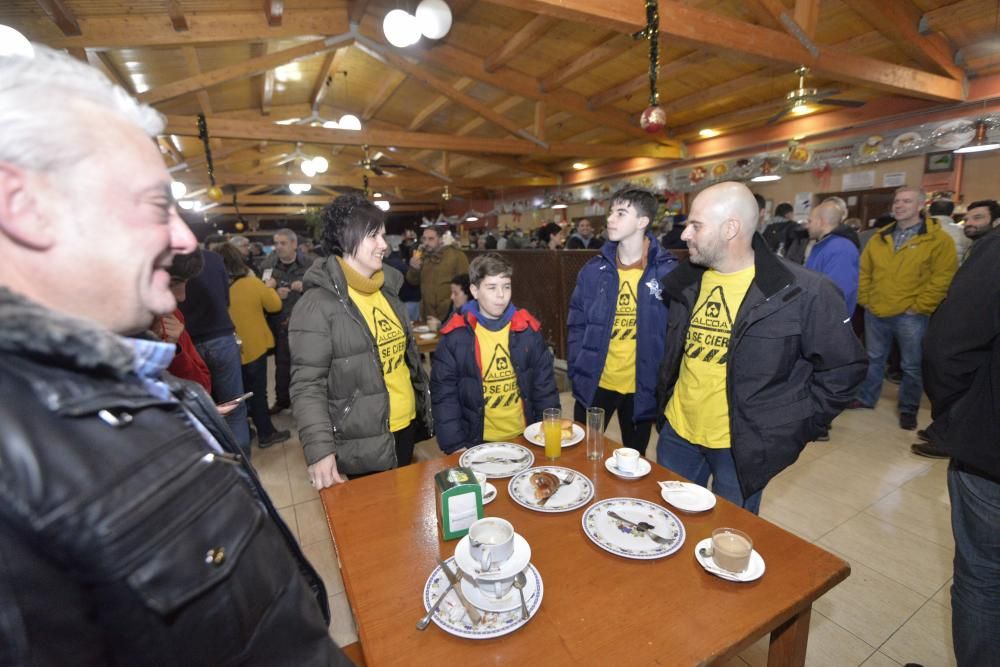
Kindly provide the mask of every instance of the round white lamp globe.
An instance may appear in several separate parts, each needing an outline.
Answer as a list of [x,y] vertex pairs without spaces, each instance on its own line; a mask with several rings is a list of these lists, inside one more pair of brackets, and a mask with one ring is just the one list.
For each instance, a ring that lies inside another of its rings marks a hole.
[[321,156],[316,156],[311,161],[314,168],[317,173],[324,173],[328,170],[329,164],[327,159]]
[[0,56],[19,56],[30,58],[34,57],[34,50],[30,42],[22,33],[11,27],[4,25],[0,25]]
[[309,177],[315,176],[317,172],[315,166],[311,160],[305,160],[301,162],[300,167],[302,173]]
[[338,124],[340,129],[356,131],[360,131],[363,127],[359,118],[352,114],[345,114],[339,119]]
[[180,200],[186,194],[187,190],[186,186],[183,182],[177,181],[172,181],[171,186],[171,194],[175,200]]
[[394,9],[386,14],[383,23],[383,31],[386,38],[393,46],[404,48],[414,44],[419,40],[421,33],[416,17],[401,9]]
[[390,202],[383,199],[374,202],[375,206],[380,209],[384,212],[390,210]]
[[421,33],[429,39],[441,39],[448,33],[452,24],[452,12],[444,0],[423,0],[417,7],[415,14]]

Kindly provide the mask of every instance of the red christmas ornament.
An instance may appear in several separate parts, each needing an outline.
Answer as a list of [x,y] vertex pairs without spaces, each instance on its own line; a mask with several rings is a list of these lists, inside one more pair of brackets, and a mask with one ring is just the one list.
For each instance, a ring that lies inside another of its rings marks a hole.
[[647,133],[654,134],[662,130],[666,126],[667,116],[665,110],[661,107],[657,105],[653,105],[646,108],[642,113],[640,120],[640,125]]

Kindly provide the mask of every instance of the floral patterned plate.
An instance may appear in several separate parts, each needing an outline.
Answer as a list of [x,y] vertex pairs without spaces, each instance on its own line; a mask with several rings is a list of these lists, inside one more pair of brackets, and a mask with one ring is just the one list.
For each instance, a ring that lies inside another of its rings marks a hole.
[[[587,537],[602,549],[626,558],[646,560],[660,558],[671,555],[680,549],[685,539],[685,530],[679,518],[671,512],[660,506],[644,500],[631,498],[611,498],[596,503],[587,508],[582,517],[582,527]],[[650,531],[668,540],[666,544],[656,542],[641,530],[609,516],[611,510],[628,521],[637,524],[644,521],[654,527]]]
[[[543,589],[542,580],[536,567],[530,563],[525,571],[529,583],[525,588],[526,603],[528,608],[528,618],[522,618],[519,602],[513,610],[498,612],[483,612],[481,624],[476,625],[472,624],[454,591],[448,591],[444,600],[432,617],[433,622],[446,632],[455,636],[472,639],[489,639],[509,634],[524,625],[537,613],[543,598]],[[429,609],[450,583],[439,565],[432,572],[423,589],[423,603],[425,609]],[[445,563],[452,572],[459,571],[454,558],[449,558]]]

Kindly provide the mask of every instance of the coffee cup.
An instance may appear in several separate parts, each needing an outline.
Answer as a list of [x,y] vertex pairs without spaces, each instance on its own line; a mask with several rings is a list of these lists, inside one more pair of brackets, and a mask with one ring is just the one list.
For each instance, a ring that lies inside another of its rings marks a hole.
[[723,527],[713,530],[712,535],[711,557],[716,566],[726,571],[738,574],[747,571],[753,547],[752,539],[746,533],[732,528]]
[[512,587],[516,573],[513,573],[509,576],[498,579],[483,579],[477,578],[474,583],[477,589],[485,596],[497,599],[502,598],[509,593]]
[[630,474],[635,473],[638,468],[639,454],[637,450],[626,447],[622,447],[614,450],[615,460],[615,464],[619,471]]
[[471,556],[476,560],[483,574],[492,571],[499,571],[507,560],[513,555],[514,547],[514,529],[510,522],[498,517],[486,517],[475,522],[471,525],[468,532]]
[[[474,471],[474,475],[480,487],[485,487],[488,479],[486,474],[482,473],[483,472]],[[484,491],[485,494],[485,488]]]

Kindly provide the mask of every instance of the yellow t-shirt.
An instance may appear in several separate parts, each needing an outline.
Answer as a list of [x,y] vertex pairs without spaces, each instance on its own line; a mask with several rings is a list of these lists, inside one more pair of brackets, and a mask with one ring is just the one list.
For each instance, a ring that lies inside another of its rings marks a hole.
[[637,342],[637,290],[642,274],[642,268],[618,269],[619,288],[615,318],[612,328],[607,357],[599,383],[599,387],[623,394],[635,393],[636,350]]
[[690,442],[710,448],[727,448],[731,447],[726,375],[730,336],[736,316],[755,274],[755,267],[751,266],[743,270],[726,275],[710,269],[705,272],[686,336],[684,353],[677,382],[664,414],[677,433]]
[[416,416],[414,392],[409,369],[405,360],[407,342],[405,330],[380,290],[367,295],[350,287],[348,287],[349,296],[362,313],[375,340],[389,396],[390,416],[390,430],[394,432],[406,428]]
[[480,325],[475,330],[480,355],[485,407],[483,436],[486,441],[505,441],[519,436],[525,429],[525,420],[522,400],[513,363],[510,356],[509,343],[510,324],[495,333]]

